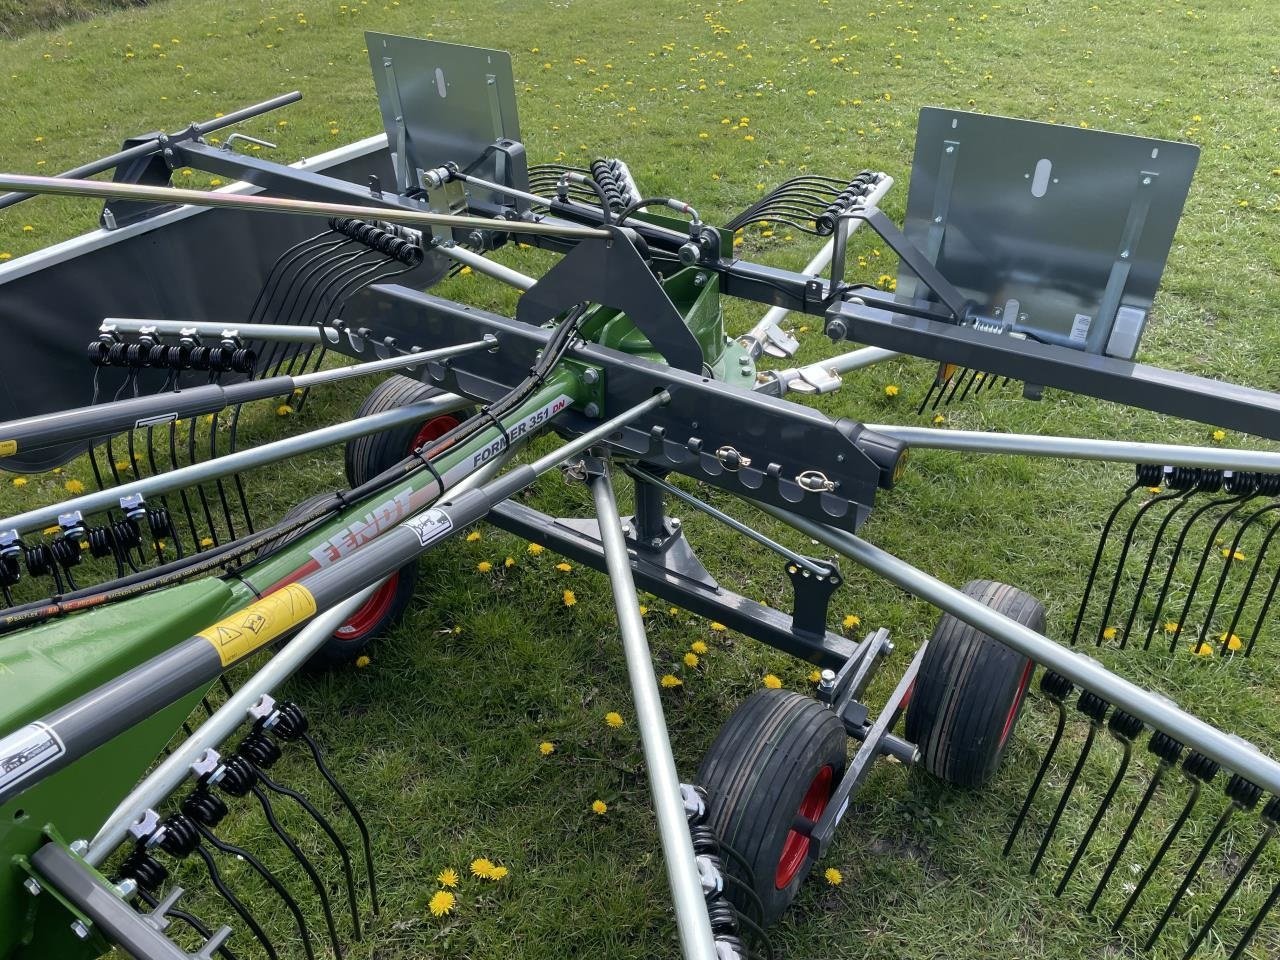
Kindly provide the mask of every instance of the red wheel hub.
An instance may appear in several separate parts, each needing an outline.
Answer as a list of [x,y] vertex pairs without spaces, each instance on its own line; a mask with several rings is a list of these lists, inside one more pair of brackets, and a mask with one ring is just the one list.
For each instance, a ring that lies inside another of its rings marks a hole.
[[1005,719],[999,740],[999,745],[1003,746],[1011,732],[1019,708],[1029,684],[1034,667],[1034,661],[1029,660],[1020,678],[1013,701]]
[[[787,834],[775,874],[775,889],[784,890],[795,878],[803,866],[809,850],[809,836],[792,828]],[[834,771],[831,765],[824,765],[810,784],[799,806],[796,816],[815,824],[819,820],[829,803],[833,791]]]
[[338,641],[349,642],[361,640],[378,627],[392,607],[399,584],[399,571],[391,574],[366,602],[354,613],[350,619],[335,631],[334,636]]
[[412,440],[409,452],[411,453],[430,441],[438,439],[457,426],[461,421],[453,415],[445,414],[426,421],[420,428]]

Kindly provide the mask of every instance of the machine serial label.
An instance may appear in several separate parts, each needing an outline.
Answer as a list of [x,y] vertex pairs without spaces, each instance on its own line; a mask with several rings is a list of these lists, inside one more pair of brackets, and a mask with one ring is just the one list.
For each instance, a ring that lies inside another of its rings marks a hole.
[[452,529],[452,522],[448,515],[438,509],[432,509],[405,522],[405,526],[416,535],[422,547],[426,547],[433,542],[446,536]]
[[1087,335],[1091,324],[1092,318],[1084,314],[1076,314],[1074,318],[1070,337],[1070,341],[1082,343],[1086,341]]
[[310,556],[321,567],[327,567],[388,530],[407,516],[411,510],[412,488],[407,487],[396,493],[392,498],[373,507],[363,519],[357,520],[336,533],[326,541],[310,551]]
[[5,792],[11,787],[57,759],[65,753],[64,743],[53,729],[41,722],[34,722],[0,740],[0,792]]
[[287,585],[206,629],[197,635],[211,644],[217,652],[225,668],[299,625],[315,614],[317,607],[313,594],[301,584],[293,583]]
[[567,395],[562,394],[545,406],[533,412],[507,429],[506,435],[500,435],[473,455],[470,462],[472,469],[487,462],[507,448],[509,442],[515,442],[546,422],[570,405],[572,399]]

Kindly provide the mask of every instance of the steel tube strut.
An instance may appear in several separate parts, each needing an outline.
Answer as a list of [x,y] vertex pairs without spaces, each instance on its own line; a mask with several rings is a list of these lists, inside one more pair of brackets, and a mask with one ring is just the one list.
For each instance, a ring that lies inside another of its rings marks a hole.
[[609,239],[614,235],[603,229],[556,223],[494,220],[472,216],[460,216],[394,207],[381,207],[313,201],[253,194],[237,194],[180,188],[8,174],[0,174],[0,187],[32,193],[132,200],[143,202],[168,203],[325,217],[351,217],[380,220],[410,226],[440,226],[580,238]]
[[590,479],[602,544],[615,605],[658,826],[684,960],[715,960],[717,953],[680,791],[680,786],[643,621],[615,495],[607,472]]
[[118,331],[124,333],[137,334],[147,330],[163,335],[178,335],[191,331],[200,336],[219,337],[230,335],[240,335],[247,340],[277,341],[316,344],[327,342],[334,345],[339,344],[343,330],[327,325],[323,330],[314,325],[272,324],[241,320],[224,322],[193,320],[172,320],[141,318],[106,317],[99,328],[100,332]]
[[289,437],[259,446],[95,492],[0,520],[0,530],[16,529],[20,534],[42,529],[57,523],[58,514],[76,510],[86,513],[117,507],[120,498],[137,493],[147,496],[189,488],[214,479],[282,460],[331,445],[410,423],[421,422],[468,406],[473,401],[451,394],[443,394],[429,400]]
[[210,384],[148,396],[136,397],[0,423],[0,449],[24,452],[159,425],[181,419],[220,411],[228,407],[359,377],[407,369],[435,360],[461,355],[483,349],[497,350],[497,338],[487,333],[483,340],[422,352],[406,354],[292,376],[285,375],[244,381],[228,385]]
[[1011,454],[1057,458],[1197,467],[1222,470],[1253,470],[1280,473],[1280,452],[1231,448],[1208,448],[1195,446],[1086,438],[955,430],[907,426],[866,424],[867,429],[889,435],[915,448],[998,454]]
[[1071,650],[1009,618],[913,566],[858,537],[768,505],[750,502],[805,534],[824,543],[901,588],[986,633],[1007,646],[1091,692],[1271,792],[1280,792],[1280,764],[1240,737],[1223,732],[1180,709],[1174,702],[1137,686],[1106,669],[1096,660]]

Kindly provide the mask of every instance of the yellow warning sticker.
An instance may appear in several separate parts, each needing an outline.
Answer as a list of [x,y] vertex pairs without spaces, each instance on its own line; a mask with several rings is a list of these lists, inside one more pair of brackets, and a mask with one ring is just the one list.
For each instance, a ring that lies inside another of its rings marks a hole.
[[7,457],[17,454],[18,450],[18,441],[11,439],[0,440],[0,457]]
[[223,667],[239,660],[297,626],[316,613],[317,605],[311,592],[302,585],[294,583],[268,595],[229,617],[211,626],[197,635],[210,643],[219,654]]

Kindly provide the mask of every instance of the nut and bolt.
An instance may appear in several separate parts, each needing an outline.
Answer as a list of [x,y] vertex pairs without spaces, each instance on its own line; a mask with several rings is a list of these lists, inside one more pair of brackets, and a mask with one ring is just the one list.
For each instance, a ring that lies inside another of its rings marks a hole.
[[593,402],[588,402],[584,408],[584,415],[589,418],[594,419],[600,417],[600,409],[597,403]]
[[819,693],[830,693],[834,688],[836,677],[836,673],[830,669],[822,669],[820,676],[820,680],[818,686]]
[[593,368],[587,368],[582,373],[582,382],[587,385],[593,385],[599,382],[600,377],[598,369]]
[[39,895],[42,891],[42,888],[36,879],[28,877],[23,884],[28,893],[33,896]]
[[76,919],[71,925],[71,929],[75,936],[81,940],[88,940],[91,935],[89,927],[84,921]]

